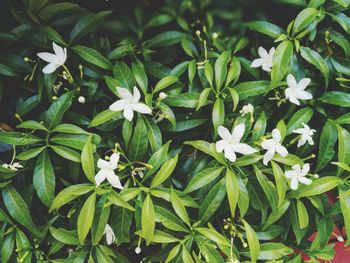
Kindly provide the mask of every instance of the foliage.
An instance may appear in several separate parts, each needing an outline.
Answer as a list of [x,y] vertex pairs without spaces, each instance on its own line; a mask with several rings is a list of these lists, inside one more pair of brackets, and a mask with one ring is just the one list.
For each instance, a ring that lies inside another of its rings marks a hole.
[[[96,0],[84,7],[70,1],[23,0],[6,3],[6,22],[0,33],[0,99],[1,103],[0,146],[1,161],[0,174],[0,262],[167,262],[295,262],[302,262],[300,252],[309,256],[311,261],[331,260],[334,255],[332,240],[345,238],[350,232],[350,91],[350,43],[350,17],[348,0],[321,0],[229,1],[159,1],[159,6],[143,1],[130,2],[130,6]],[[326,194],[338,197],[333,205],[328,200]],[[333,232],[333,225],[345,230],[342,234]],[[55,54],[39,53],[52,51],[53,42]],[[308,239],[316,231],[316,238]]]

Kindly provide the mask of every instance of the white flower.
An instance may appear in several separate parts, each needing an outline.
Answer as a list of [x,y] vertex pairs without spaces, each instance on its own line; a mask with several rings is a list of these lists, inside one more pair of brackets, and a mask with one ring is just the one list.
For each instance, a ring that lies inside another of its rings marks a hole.
[[125,88],[117,87],[117,92],[119,95],[121,99],[115,102],[111,105],[110,105],[109,109],[113,111],[123,111],[124,118],[130,121],[132,120],[134,115],[134,111],[136,111],[145,114],[149,114],[153,111],[146,104],[142,103],[139,102],[141,96],[139,91],[136,86],[135,88],[134,86],[133,93],[132,95],[129,90]]
[[83,96],[79,96],[78,98],[78,102],[82,104],[86,103],[85,102],[85,97]]
[[135,248],[135,252],[136,254],[140,254],[141,252],[141,248],[139,246]]
[[262,148],[267,150],[267,151],[264,156],[263,161],[264,165],[267,165],[270,160],[272,160],[276,152],[282,156],[283,157],[287,156],[289,154],[288,153],[287,149],[283,146],[281,144],[281,135],[278,129],[274,129],[272,132],[272,139],[264,140],[262,143]]
[[106,241],[108,245],[110,245],[114,242],[116,238],[113,230],[110,226],[109,224],[106,224],[105,228],[104,233],[106,236]]
[[313,134],[317,131],[315,130],[310,128],[307,124],[303,123],[304,128],[299,128],[293,131],[293,133],[301,134],[301,136],[298,142],[297,146],[298,148],[302,146],[307,142],[311,145],[314,145],[314,142],[312,138]]
[[234,127],[232,134],[230,133],[228,129],[222,126],[218,126],[218,134],[223,139],[217,142],[216,143],[216,151],[220,153],[224,151],[225,158],[226,158],[232,162],[235,162],[236,158],[236,156],[235,152],[240,153],[245,155],[247,154],[251,154],[257,151],[257,150],[247,144],[243,143],[240,143],[241,138],[242,138],[245,131],[245,125],[246,124],[242,123]]
[[254,107],[253,105],[249,103],[249,104],[243,106],[242,109],[241,111],[240,109],[240,113],[242,114],[243,117],[245,114],[252,114],[254,111]]
[[119,189],[123,189],[123,186],[122,186],[118,176],[113,171],[117,168],[119,160],[119,154],[113,153],[115,154],[112,154],[109,161],[108,161],[101,159],[98,160],[97,165],[100,170],[96,175],[95,177],[95,181],[97,186],[101,184],[106,178],[110,184],[114,187]]
[[55,43],[53,41],[53,47],[54,53],[42,52],[37,54],[38,57],[47,62],[49,62],[49,64],[42,69],[42,73],[48,74],[52,73],[58,68],[64,64],[67,58],[67,49],[59,46]]
[[17,169],[19,168],[23,168],[23,167],[19,162],[15,162],[11,164],[5,164],[7,163],[2,164],[2,167],[8,169],[15,171],[19,170]]
[[310,169],[310,164],[306,163],[306,165],[305,163],[301,169],[301,166],[299,164],[293,165],[292,168],[294,170],[286,171],[285,174],[286,178],[291,179],[290,184],[290,186],[292,190],[296,190],[298,188],[298,184],[300,183],[308,185],[312,183],[312,180],[306,178],[306,176]]
[[267,72],[270,72],[273,64],[273,58],[275,50],[275,49],[273,46],[268,53],[267,50],[262,47],[259,47],[258,49],[258,53],[260,57],[260,58],[253,60],[251,67],[255,68],[260,67],[262,67],[263,70]]
[[295,78],[292,74],[288,74],[287,79],[288,88],[285,89],[285,95],[288,100],[292,103],[297,104],[295,105],[300,105],[299,99],[300,100],[309,100],[313,98],[312,94],[304,90],[310,84],[311,80],[310,78],[304,78],[297,82]]
[[167,96],[167,94],[163,92],[160,92],[159,95],[159,99],[165,99]]

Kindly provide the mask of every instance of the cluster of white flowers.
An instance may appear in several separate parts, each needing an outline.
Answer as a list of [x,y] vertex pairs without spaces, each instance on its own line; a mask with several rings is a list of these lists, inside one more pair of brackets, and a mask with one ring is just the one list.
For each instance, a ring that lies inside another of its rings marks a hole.
[[[286,79],[288,86],[285,90],[285,96],[292,104],[300,105],[299,100],[309,100],[313,98],[312,94],[306,91],[305,92],[306,87],[310,84],[311,80],[310,78],[303,78],[298,82],[292,74],[288,74]],[[251,63],[251,67],[255,68],[260,67],[266,72],[270,72],[273,65],[273,58],[275,51],[275,47],[271,48],[269,52],[262,47],[258,47],[258,53],[260,58],[256,59]]]
[[243,110],[240,110],[241,115],[243,116],[247,114],[253,114],[254,110],[254,106],[253,105],[249,103],[249,104],[243,106],[242,109]]
[[23,168],[23,166],[18,162],[13,162],[15,163],[5,164],[7,163],[2,164],[2,167],[8,169],[15,171],[16,171],[21,168]]

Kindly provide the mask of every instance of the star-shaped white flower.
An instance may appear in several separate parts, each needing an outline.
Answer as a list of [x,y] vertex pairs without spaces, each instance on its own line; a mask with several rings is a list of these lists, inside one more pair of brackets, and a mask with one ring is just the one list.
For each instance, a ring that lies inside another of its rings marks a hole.
[[236,158],[236,152],[238,153],[245,154],[243,155],[251,154],[257,151],[256,149],[244,143],[240,143],[241,138],[242,138],[245,131],[245,125],[246,124],[242,123],[234,127],[232,134],[230,133],[228,129],[222,126],[218,126],[218,134],[223,139],[217,142],[216,143],[216,151],[220,153],[224,151],[224,154],[225,158],[226,158],[232,162],[235,162]]
[[115,240],[116,239],[115,234],[113,230],[110,226],[109,224],[106,224],[105,228],[104,233],[106,236],[106,241],[108,245],[111,245]]
[[264,140],[262,143],[262,148],[267,150],[267,151],[264,156],[263,161],[264,165],[267,165],[270,160],[272,160],[276,152],[282,156],[282,157],[286,157],[288,154],[288,153],[287,149],[283,146],[281,144],[281,135],[278,129],[274,129],[272,132],[272,139]]
[[114,170],[117,168],[119,160],[119,154],[115,153],[114,153],[110,156],[110,160],[108,161],[101,159],[98,160],[97,165],[100,170],[96,175],[95,177],[95,181],[97,186],[101,184],[103,181],[107,179],[110,184],[114,187],[119,189],[123,189],[123,186],[122,186],[118,176],[115,174]]
[[302,167],[298,164],[292,166],[292,170],[288,171],[285,172],[285,174],[286,178],[291,179],[290,184],[290,186],[292,190],[296,190],[298,188],[298,184],[300,183],[308,185],[312,183],[312,180],[306,178],[306,176],[310,169],[310,164],[306,163]]
[[260,57],[260,58],[253,60],[251,67],[255,68],[260,67],[262,67],[263,70],[267,72],[270,72],[273,64],[273,57],[275,52],[275,48],[273,47],[271,48],[269,52],[267,52],[267,50],[262,47],[259,47],[258,49],[258,53]]
[[45,52],[37,53],[37,56],[43,60],[47,62],[49,62],[49,64],[45,66],[42,70],[42,72],[46,74],[50,74],[52,73],[58,68],[64,64],[67,58],[67,49],[59,46],[56,43],[52,42],[54,53]]
[[304,128],[299,128],[293,131],[293,133],[301,134],[301,136],[298,142],[297,146],[298,148],[302,146],[307,142],[311,145],[314,145],[314,142],[312,137],[316,130],[310,128],[307,124],[303,123]]
[[292,74],[288,74],[287,79],[288,88],[285,89],[285,95],[288,100],[292,103],[293,103],[297,105],[301,105],[300,104],[299,100],[309,100],[313,98],[312,94],[306,91],[305,92],[306,87],[310,84],[311,80],[310,78],[304,78],[297,82],[295,78]]
[[110,105],[109,109],[113,111],[123,111],[124,118],[130,121],[132,120],[134,115],[134,111],[136,111],[143,114],[151,114],[152,110],[146,104],[142,103],[139,102],[141,95],[137,87],[134,87],[132,95],[129,90],[125,88],[117,87],[117,92],[119,95],[121,99],[117,101]]
[[8,169],[15,171],[16,171],[21,168],[23,168],[23,167],[19,162],[15,162],[11,164],[5,164],[7,163],[2,164],[2,167]]

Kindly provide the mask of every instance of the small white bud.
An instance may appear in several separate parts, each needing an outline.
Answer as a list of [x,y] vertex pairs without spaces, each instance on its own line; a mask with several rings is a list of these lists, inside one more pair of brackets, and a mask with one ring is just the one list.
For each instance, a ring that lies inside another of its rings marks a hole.
[[26,56],[24,59],[25,62],[28,62],[29,60],[28,56],[27,58]]
[[161,99],[165,99],[168,95],[166,93],[162,92],[159,93],[159,98]]
[[212,35],[212,37],[213,39],[217,39],[218,37],[218,33],[214,32]]
[[243,247],[246,248],[248,247],[248,244],[247,243],[243,243]]
[[195,32],[197,36],[200,36],[201,32],[198,30]]
[[337,236],[336,239],[340,242],[344,242],[344,238],[341,236]]
[[314,174],[314,178],[317,178],[315,179],[319,178],[319,175],[318,174]]
[[85,102],[85,97],[83,96],[79,96],[78,98],[78,102],[82,104],[86,103]]
[[136,254],[140,254],[141,252],[141,248],[140,247],[136,247],[135,252]]

